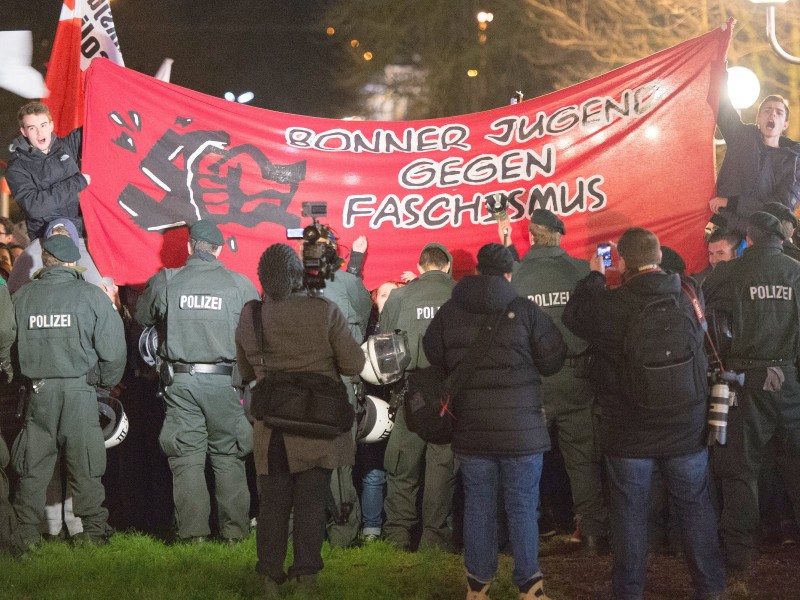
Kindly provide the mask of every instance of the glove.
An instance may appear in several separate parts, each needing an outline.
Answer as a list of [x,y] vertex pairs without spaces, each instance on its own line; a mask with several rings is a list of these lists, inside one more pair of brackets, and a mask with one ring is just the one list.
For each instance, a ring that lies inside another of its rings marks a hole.
[[6,359],[6,360],[0,363],[0,370],[5,378],[6,383],[11,383],[14,377],[14,372],[12,364],[10,359]]

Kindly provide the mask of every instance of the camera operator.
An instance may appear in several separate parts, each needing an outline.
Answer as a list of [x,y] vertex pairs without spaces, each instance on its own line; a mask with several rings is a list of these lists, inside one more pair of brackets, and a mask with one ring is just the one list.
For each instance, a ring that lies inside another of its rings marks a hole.
[[800,455],[800,390],[797,361],[800,356],[800,333],[797,324],[800,319],[800,264],[783,253],[782,246],[787,234],[778,218],[765,212],[755,212],[749,218],[747,230],[748,247],[740,258],[718,265],[703,284],[709,308],[730,314],[733,334],[728,355],[723,357],[727,369],[744,372],[745,380],[742,396],[737,407],[731,407],[728,417],[727,445],[714,447],[711,467],[722,484],[723,506],[720,518],[720,533],[728,569],[732,575],[744,575],[749,571],[755,547],[754,535],[759,521],[757,482],[765,449],[772,438],[777,438],[793,457]]
[[[259,480],[260,510],[257,522],[257,571],[264,576],[268,598],[280,597],[279,587],[288,580],[283,568],[286,557],[290,515],[294,508],[293,532],[294,561],[287,576],[298,581],[300,597],[315,597],[316,575],[323,567],[321,553],[326,521],[326,509],[332,470],[344,466],[352,467],[355,449],[353,432],[347,431],[333,438],[315,438],[270,428],[260,420],[254,422],[254,457]],[[359,373],[364,365],[364,354],[339,309],[327,298],[309,294],[304,287],[304,268],[294,250],[286,244],[274,244],[264,252],[259,262],[258,275],[264,291],[263,303],[252,303],[245,308],[236,331],[236,344],[239,367],[244,383],[266,377],[267,369],[278,371],[318,373],[332,378]],[[253,307],[261,310],[261,343],[255,329]]]
[[[653,472],[658,467],[673,500],[681,523],[683,545],[696,598],[721,598],[725,587],[725,572],[717,541],[716,522],[708,491],[705,434],[708,389],[705,383],[707,363],[703,350],[703,334],[688,295],[682,292],[680,275],[665,273],[660,267],[662,254],[656,234],[641,228],[627,229],[618,242],[619,267],[623,274],[621,288],[607,289],[602,256],[593,256],[590,262],[591,273],[579,282],[562,315],[567,328],[590,343],[592,355],[591,377],[597,400],[601,407],[600,436],[607,469],[611,533],[613,550],[612,591],[613,598],[643,598],[646,572],[648,502]],[[631,345],[638,350],[657,347],[661,360],[672,341],[671,329],[683,332],[673,354],[682,360],[665,366],[670,385],[654,385],[662,379],[656,376],[649,387],[642,375],[649,363],[632,360]],[[640,330],[656,322],[652,309],[663,306],[672,321],[651,336],[629,336],[631,329]],[[688,343],[692,345],[691,358],[683,359]],[[681,327],[691,327],[691,337]],[[683,281],[694,288],[692,279]]]
[[[364,340],[372,304],[370,295],[359,276],[362,268],[367,245],[366,237],[361,236],[354,242],[347,270],[340,269],[342,260],[338,253],[338,244],[335,236],[327,226],[318,224],[315,219],[314,224],[310,226],[316,229],[317,235],[308,236],[305,232],[302,250],[306,279],[309,284],[309,270],[314,273],[309,286],[312,291],[317,291],[337,306],[343,314],[348,327],[355,340],[360,343]],[[357,544],[361,528],[361,507],[353,481],[352,466],[348,464],[334,469],[331,478],[329,504],[331,513],[326,531],[331,545],[337,547],[347,547]],[[349,399],[355,409],[357,401],[350,376],[343,376]],[[321,214],[325,207],[322,203],[317,203],[316,214]],[[315,268],[318,264],[323,268],[319,271]],[[308,256],[312,256],[310,269]],[[318,238],[310,242],[309,237]]]
[[146,289],[137,301],[135,319],[143,326],[156,325],[159,329],[159,355],[162,361],[161,378],[166,406],[166,416],[158,440],[168,459],[173,475],[173,489],[177,527],[177,542],[203,543],[209,535],[210,500],[205,475],[206,459],[210,459],[213,471],[220,535],[226,541],[235,542],[248,536],[250,495],[248,491],[244,458],[252,450],[252,429],[246,418],[231,378],[236,352],[234,334],[244,304],[259,297],[256,289],[247,278],[226,268],[218,259],[224,243],[223,235],[216,225],[206,220],[199,220],[190,227],[187,248],[190,254],[183,268],[164,269],[149,279]]

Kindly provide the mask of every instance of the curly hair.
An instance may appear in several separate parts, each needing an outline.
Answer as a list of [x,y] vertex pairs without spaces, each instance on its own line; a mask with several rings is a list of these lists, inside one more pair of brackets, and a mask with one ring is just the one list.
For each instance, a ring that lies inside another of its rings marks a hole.
[[266,249],[260,258],[257,271],[262,288],[266,296],[275,301],[285,300],[292,292],[303,289],[303,279],[304,271],[302,262],[294,250],[289,245],[277,243],[270,246]]

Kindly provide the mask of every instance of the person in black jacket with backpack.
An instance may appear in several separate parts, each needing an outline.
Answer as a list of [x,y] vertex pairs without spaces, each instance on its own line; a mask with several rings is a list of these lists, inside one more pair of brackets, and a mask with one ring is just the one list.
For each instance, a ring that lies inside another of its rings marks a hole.
[[716,523],[707,484],[708,457],[704,439],[707,405],[706,360],[703,350],[703,333],[692,305],[693,297],[702,307],[702,297],[692,280],[662,271],[660,242],[655,234],[642,228],[631,228],[624,233],[618,243],[623,286],[612,290],[606,288],[605,269],[599,256],[590,260],[591,273],[579,282],[563,313],[563,321],[566,327],[589,342],[593,359],[591,376],[601,413],[600,435],[608,474],[611,534],[613,550],[612,591],[614,599],[639,599],[643,597],[648,543],[647,533],[648,500],[653,469],[658,468],[675,503],[682,531],[682,540],[696,599],[721,598],[725,587],[725,572],[717,538]]
[[452,447],[461,471],[465,497],[464,520],[464,558],[468,579],[467,600],[485,600],[497,566],[497,486],[502,486],[515,565],[513,579],[520,591],[520,598],[546,600],[538,560],[537,504],[543,453],[550,448],[541,395],[542,376],[557,373],[563,365],[567,349],[560,332],[550,317],[533,302],[518,295],[510,283],[514,260],[507,248],[497,243],[484,246],[478,253],[478,275],[465,277],[453,288],[452,298],[439,309],[423,337],[423,347],[429,362],[451,373],[464,358],[488,318],[501,313],[496,329],[476,363],[468,380],[452,401],[455,418]]

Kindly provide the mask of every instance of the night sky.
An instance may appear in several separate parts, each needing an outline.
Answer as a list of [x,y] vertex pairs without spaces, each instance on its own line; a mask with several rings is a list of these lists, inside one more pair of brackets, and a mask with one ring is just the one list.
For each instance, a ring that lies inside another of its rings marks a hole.
[[[238,94],[249,89],[257,94],[251,105],[291,113],[336,118],[345,116],[347,97],[336,87],[337,49],[319,24],[319,15],[327,0],[111,0],[111,7],[126,67],[151,75],[155,74],[165,57],[174,58],[171,82],[195,90],[220,97],[228,90]],[[45,74],[63,0],[2,0],[1,30],[27,29],[33,31],[34,45],[33,66]],[[0,89],[0,158],[8,159],[8,144],[18,133],[16,110],[27,100]]]

